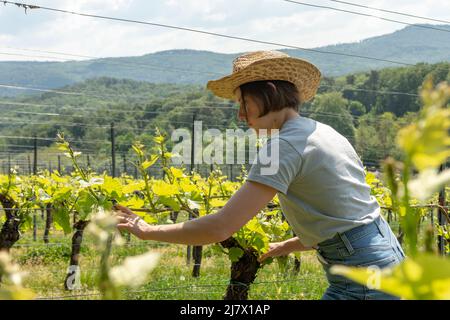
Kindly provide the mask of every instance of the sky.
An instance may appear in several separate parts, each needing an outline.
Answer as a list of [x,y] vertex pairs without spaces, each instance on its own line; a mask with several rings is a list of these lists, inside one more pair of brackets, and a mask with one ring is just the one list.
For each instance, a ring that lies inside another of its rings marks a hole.
[[[171,25],[309,48],[313,48],[327,45],[359,41],[371,37],[393,32],[406,27],[400,24],[321,8],[313,8],[279,0],[16,0],[20,2],[85,13],[123,18]],[[160,51],[176,49],[189,49],[204,50],[225,53],[234,53],[264,49],[278,49],[279,47],[259,44],[151,26],[97,19],[35,9],[27,12],[13,5],[3,5],[0,1],[0,60],[81,60],[81,57],[70,57],[55,53],[33,52],[22,50],[28,49],[97,57],[137,56]],[[450,0],[347,0],[359,4],[444,20],[450,20]],[[306,3],[329,6],[381,16],[410,23],[432,23],[421,19],[411,18],[354,7],[325,0],[305,0]]]

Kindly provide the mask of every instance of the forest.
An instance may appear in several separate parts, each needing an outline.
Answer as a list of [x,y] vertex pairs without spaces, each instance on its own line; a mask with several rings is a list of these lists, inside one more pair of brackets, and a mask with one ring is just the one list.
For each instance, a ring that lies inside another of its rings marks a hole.
[[[132,154],[131,146],[134,141],[140,141],[145,145],[151,145],[156,126],[166,133],[176,128],[191,128],[193,119],[203,121],[203,128],[217,128],[223,131],[227,128],[245,127],[243,123],[239,123],[236,116],[238,106],[232,101],[227,101],[216,98],[203,85],[157,84],[140,81],[102,77],[87,80],[68,86],[46,92],[38,91],[31,94],[0,98],[0,108],[2,115],[0,134],[0,156],[5,171],[7,161],[24,166],[24,156],[33,150],[35,136],[42,166],[48,166],[47,160],[52,161],[54,139],[58,132],[64,132],[75,147],[97,159],[99,165],[110,157],[111,123],[114,123],[115,144],[118,155]],[[450,79],[450,62],[434,64],[421,63],[414,66],[390,68],[350,74],[333,78],[323,77],[317,96],[312,101],[300,106],[300,114],[330,125],[346,137],[351,142],[366,165],[376,167],[381,159],[389,155],[400,159],[395,140],[398,129],[414,120],[420,110],[419,91],[424,80],[430,76],[435,84]]]

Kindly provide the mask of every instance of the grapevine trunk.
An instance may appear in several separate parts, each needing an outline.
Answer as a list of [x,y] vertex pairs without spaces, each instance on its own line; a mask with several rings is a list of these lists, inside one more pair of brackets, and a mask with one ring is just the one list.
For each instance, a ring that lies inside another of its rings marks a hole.
[[223,300],[247,300],[250,286],[255,281],[258,270],[261,266],[256,255],[254,250],[242,248],[234,238],[228,238],[228,239],[220,243],[223,247],[228,249],[237,247],[243,250],[243,254],[238,261],[232,262],[231,267],[230,282]]
[[64,286],[66,290],[72,290],[73,288],[71,285],[72,280],[76,276],[75,273],[78,272],[79,260],[80,253],[84,230],[87,225],[88,225],[89,221],[80,220],[74,224],[74,228],[75,232],[72,238],[72,249],[70,261],[70,266],[65,279]]

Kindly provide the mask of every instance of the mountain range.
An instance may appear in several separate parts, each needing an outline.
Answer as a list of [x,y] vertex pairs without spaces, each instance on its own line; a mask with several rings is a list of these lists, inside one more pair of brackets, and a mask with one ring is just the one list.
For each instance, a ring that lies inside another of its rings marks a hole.
[[[197,84],[205,85],[208,80],[218,78],[229,73],[231,69],[233,59],[242,53],[229,54],[192,50],[169,50],[141,56],[93,59],[81,61],[49,62],[21,61],[0,61],[0,84],[44,88],[56,88],[75,83],[87,79],[106,76],[116,78],[138,80],[156,83]],[[421,25],[438,27],[449,31],[445,32],[413,26],[409,26],[392,33],[367,39],[353,43],[331,45],[307,50],[291,49],[285,49],[281,50],[292,56],[305,59],[317,65],[324,76],[331,77],[339,76],[351,73],[389,67],[397,67],[401,65],[384,61],[365,59],[347,55],[369,56],[374,58],[401,62],[406,64],[427,63],[434,63],[444,61],[450,61],[450,25]],[[19,95],[23,91],[0,88],[0,95],[7,96]],[[291,44],[296,44],[294,39]]]

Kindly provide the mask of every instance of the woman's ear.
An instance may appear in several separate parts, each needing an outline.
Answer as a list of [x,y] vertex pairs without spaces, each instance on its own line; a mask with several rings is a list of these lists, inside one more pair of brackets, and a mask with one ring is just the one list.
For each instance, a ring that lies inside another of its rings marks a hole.
[[234,90],[235,100],[237,103],[241,103],[241,92],[240,87],[238,87]]
[[271,87],[274,92],[277,92],[278,91],[276,86],[273,82],[269,81],[268,80],[267,84],[270,88]]

